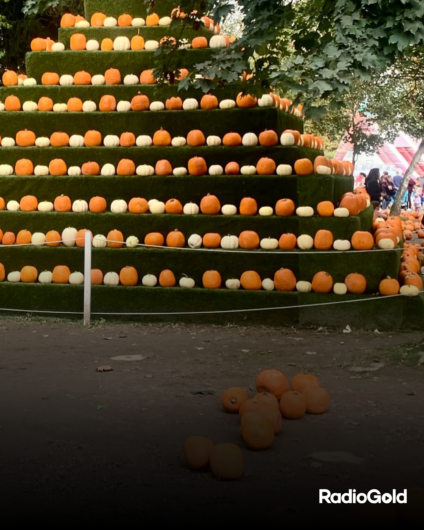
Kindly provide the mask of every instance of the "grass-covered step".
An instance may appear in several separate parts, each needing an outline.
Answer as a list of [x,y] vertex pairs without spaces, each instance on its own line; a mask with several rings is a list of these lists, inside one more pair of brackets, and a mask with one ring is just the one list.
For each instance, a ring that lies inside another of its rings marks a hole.
[[190,41],[198,36],[204,36],[209,41],[214,34],[201,25],[198,31],[188,27],[184,29],[180,37],[181,30],[178,26],[132,27],[101,27],[79,28],[61,28],[59,31],[59,42],[63,43],[69,50],[71,36],[76,33],[85,35],[88,40],[96,40],[101,44],[102,39],[109,38],[113,40],[118,37],[125,36],[131,40],[132,37],[139,34],[143,37],[145,41],[152,40],[160,41],[162,38],[173,35],[178,35],[180,39],[187,39]]
[[[301,130],[300,119],[274,108],[257,108],[252,109],[207,110],[179,111],[110,112],[80,113],[30,112],[0,112],[0,137],[15,137],[18,132],[25,129],[33,131],[37,137],[44,136],[50,137],[53,132],[66,132],[70,135],[75,134],[83,134],[92,129],[100,131],[104,137],[109,134],[119,135],[123,132],[132,132],[137,135],[146,134],[152,135],[162,127],[173,136],[186,136],[192,130],[201,129],[206,136],[215,135],[222,137],[229,132],[237,132],[241,134],[252,132],[258,135],[265,130],[274,130],[279,133],[290,128]],[[120,101],[130,101],[141,90],[134,87],[51,87],[25,87],[7,92],[20,94],[21,101],[37,101],[45,95],[52,98],[55,103],[66,102],[72,97],[78,97],[85,101],[93,100],[97,105],[104,94],[114,95]],[[153,101],[160,96],[156,93],[148,96]],[[160,99],[165,102],[168,95],[163,95]],[[140,92],[145,93],[144,89]]]
[[[26,55],[26,68],[28,77],[35,78],[39,84],[44,73],[53,72],[62,75],[66,74],[73,75],[79,71],[86,71],[92,75],[103,74],[110,68],[118,69],[123,77],[130,74],[140,75],[142,71],[155,68],[155,52],[143,50],[141,51],[96,51],[92,52],[84,51],[72,51],[41,53],[37,52],[31,52]],[[179,50],[179,68],[190,68],[199,63],[212,60],[218,50],[205,47],[204,49],[189,49]]]
[[[117,229],[121,231],[125,237],[136,235],[142,243],[146,235],[151,232],[161,232],[164,236],[177,229],[183,233],[187,239],[193,234],[219,233],[222,237],[229,234],[238,236],[242,231],[249,230],[256,231],[261,238],[273,237],[278,238],[284,233],[293,233],[297,236],[304,234],[314,236],[319,229],[326,229],[331,231],[335,239],[350,239],[355,231],[368,229],[370,213],[366,210],[361,215],[342,219],[338,218],[321,218],[317,217],[305,218],[296,217],[230,216],[219,215],[215,216],[200,215],[144,214],[140,215],[127,213],[120,214],[108,213],[99,214],[89,213],[68,213],[16,212],[0,211],[0,229],[4,232],[10,231],[16,234],[23,229],[45,233],[51,230],[62,232],[65,228],[72,226],[78,229],[89,229],[94,234],[102,234],[107,235],[110,230]],[[363,253],[357,254],[367,260],[369,253]],[[334,259],[338,259],[339,253],[334,251]]]
[[[353,272],[363,274],[367,281],[367,293],[377,293],[380,281],[387,276],[398,277],[399,267],[396,251],[378,252],[367,252],[364,260],[364,254],[351,252],[326,254],[316,251],[312,253],[293,252],[287,253],[268,253],[261,251],[249,252],[241,250],[234,251],[191,249],[158,249],[154,248],[116,249],[93,249],[92,260],[92,268],[99,269],[104,273],[111,271],[118,272],[125,266],[134,266],[138,272],[140,284],[142,276],[153,273],[157,278],[162,270],[171,269],[178,280],[184,274],[194,279],[197,286],[202,286],[202,276],[206,270],[218,270],[224,282],[232,278],[240,278],[244,271],[255,270],[262,278],[274,278],[275,272],[281,268],[287,268],[293,271],[297,280],[311,281],[317,272],[324,271],[330,273],[335,282],[344,282],[347,275]],[[73,271],[83,272],[81,261],[82,248],[54,247],[0,247],[0,261],[5,267],[7,273],[16,270],[20,270],[26,265],[33,265],[38,271],[51,270],[57,265],[66,265]]]
[[150,7],[149,2],[145,2],[142,0],[85,0],[84,4],[85,8],[85,16],[87,20],[90,20],[92,15],[97,12],[100,12],[108,16],[112,16],[116,18],[123,14],[129,13],[133,18],[138,17],[146,18],[149,13],[156,13],[161,17],[170,16],[173,9],[179,4],[173,0],[161,0],[155,3]]
[[63,159],[68,166],[81,166],[87,162],[97,162],[101,168],[107,162],[117,166],[122,159],[130,159],[137,165],[149,164],[154,167],[158,161],[166,159],[170,162],[173,168],[182,167],[187,168],[189,160],[194,157],[204,157],[208,167],[219,164],[224,168],[229,162],[238,162],[240,166],[249,165],[257,165],[261,158],[270,158],[277,164],[290,164],[292,168],[297,159],[307,158],[313,161],[321,152],[309,148],[289,147],[284,146],[264,147],[259,146],[252,148],[243,146],[235,147],[217,146],[185,147],[160,147],[156,146],[140,147],[89,147],[73,148],[69,147],[55,148],[51,147],[43,148],[36,147],[20,148],[0,148],[2,164],[9,164],[14,167],[17,161],[24,158],[32,161],[34,165],[48,165],[53,159]]
[[[252,197],[256,199],[259,207],[266,206],[274,206],[278,199],[285,198],[291,199],[299,206],[315,206],[322,200],[331,200],[335,205],[341,199],[342,195],[352,189],[351,179],[343,177],[316,175],[306,177],[246,176],[205,176],[200,177],[184,176],[125,177],[121,176],[111,177],[95,176],[71,177],[67,176],[57,177],[24,177],[18,176],[0,177],[0,196],[7,202],[11,200],[19,200],[26,195],[35,195],[40,201],[44,200],[53,201],[59,195],[68,195],[74,200],[83,199],[88,201],[93,197],[101,195],[110,203],[117,198],[128,201],[132,198],[140,196],[148,200],[155,199],[165,201],[175,197],[183,203],[192,202],[199,204],[202,198],[209,193],[217,195],[222,205],[234,203],[237,207],[242,197]],[[344,224],[344,219],[339,219],[340,224]]]
[[[256,291],[238,291],[172,288],[123,287],[93,286],[92,291],[92,320],[106,319],[145,322],[168,322],[191,323],[208,322],[226,325],[230,323],[262,323],[267,325],[288,326],[296,325],[307,328],[314,326],[334,327],[340,329],[348,325],[352,328],[386,331],[401,330],[422,330],[424,323],[424,294],[413,298],[405,297],[387,298],[371,295],[350,295],[346,296]],[[52,317],[62,316],[82,321],[83,303],[83,286],[0,283],[1,308],[21,309],[29,313],[36,310],[53,311]],[[124,313],[191,313],[186,315],[129,316]],[[77,315],[58,315],[59,311],[80,313]],[[208,311],[224,311],[222,314],[201,314]],[[236,310],[255,310],[259,311],[236,312]],[[4,312],[8,317],[17,313]],[[103,313],[119,313],[110,316]],[[287,307],[291,309],[271,309]]]

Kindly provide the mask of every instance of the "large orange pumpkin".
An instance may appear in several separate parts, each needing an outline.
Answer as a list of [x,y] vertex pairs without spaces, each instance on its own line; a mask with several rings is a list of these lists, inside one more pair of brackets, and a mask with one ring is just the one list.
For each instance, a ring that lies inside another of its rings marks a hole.
[[129,266],[123,268],[120,272],[119,279],[120,277],[120,283],[124,286],[134,286],[138,284],[138,274],[137,270],[133,267]]
[[38,272],[36,268],[32,266],[26,266],[22,268],[21,273],[21,282],[26,283],[35,283],[38,277]]
[[290,292],[295,290],[297,281],[295,275],[291,270],[287,269],[281,269],[274,274],[274,281],[276,291]]
[[317,293],[328,293],[332,291],[333,287],[333,280],[332,276],[328,273],[323,271],[319,271],[321,272],[316,273],[312,281],[312,290]]
[[52,278],[52,282],[56,284],[65,284],[69,283],[69,278],[71,274],[71,273],[70,269],[66,266],[62,265],[61,266],[57,266],[53,269]]
[[326,230],[320,229],[316,234],[314,240],[314,247],[319,250],[328,250],[332,248],[334,240],[332,232],[328,230]]
[[248,395],[245,390],[239,387],[231,387],[224,391],[221,397],[221,402],[223,406],[226,411],[234,413],[238,413],[242,404],[249,399]]
[[217,289],[221,288],[222,282],[222,278],[219,272],[218,271],[210,270],[212,271],[207,271],[203,274],[202,281],[203,287],[207,289]]
[[283,417],[289,419],[298,419],[302,418],[305,414],[306,410],[306,399],[304,395],[296,391],[287,391],[282,397],[280,401],[280,410]]
[[281,371],[274,369],[263,370],[257,377],[256,380],[256,388],[259,393],[266,392],[274,395],[279,401],[284,393],[289,390],[289,383],[287,379]]
[[256,271],[245,271],[242,275],[240,279],[241,286],[246,290],[260,290],[262,287],[262,283],[261,279],[259,275]]
[[366,278],[361,274],[355,273],[351,273],[346,277],[344,282],[347,288],[349,294],[362,294],[365,292],[367,285]]

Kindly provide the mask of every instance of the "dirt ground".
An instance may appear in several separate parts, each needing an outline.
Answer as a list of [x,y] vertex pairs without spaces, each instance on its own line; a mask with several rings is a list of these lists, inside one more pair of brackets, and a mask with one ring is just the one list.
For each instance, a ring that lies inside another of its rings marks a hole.
[[[95,516],[97,521],[113,521],[112,516],[119,516],[119,522],[176,520],[180,516],[186,522],[220,521],[229,516],[240,522],[257,520],[309,521],[336,516],[348,507],[318,505],[318,490],[323,487],[334,492],[402,489],[414,486],[424,487],[424,377],[424,333],[371,333],[255,327],[116,324],[102,323],[86,329],[78,324],[30,319],[1,320],[0,329],[0,496],[3,506],[35,515]],[[253,398],[257,373],[266,368],[279,368],[289,379],[299,372],[313,372],[332,396],[328,413],[295,421],[283,420],[283,429],[270,449],[258,452],[247,449],[240,436],[238,416],[223,412],[219,396],[229,386],[242,386]],[[232,442],[240,445],[244,456],[244,476],[238,481],[219,481],[208,471],[194,473],[185,467],[182,450],[185,439],[191,435],[207,436],[216,443]],[[379,522],[393,521],[391,505],[374,506]],[[97,367],[110,364],[114,371],[99,373]],[[138,356],[122,360],[116,356]],[[289,505],[299,511],[285,511]]]

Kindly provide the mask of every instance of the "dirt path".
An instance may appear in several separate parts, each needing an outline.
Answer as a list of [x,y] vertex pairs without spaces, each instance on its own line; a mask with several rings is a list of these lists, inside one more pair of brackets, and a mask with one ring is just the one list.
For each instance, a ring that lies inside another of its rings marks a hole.
[[[22,320],[0,320],[0,493],[3,505],[31,511],[31,515],[92,515],[109,522],[112,515],[120,515],[119,522],[154,521],[183,516],[185,521],[196,521],[206,513],[209,521],[233,514],[239,522],[257,516],[281,516],[283,506],[294,506],[309,515],[333,516],[342,508],[318,506],[318,488],[327,488],[335,492],[353,488],[362,491],[423,486],[424,396],[423,359],[424,333],[394,334],[329,332],[322,330],[297,331],[292,329],[101,324],[88,330],[76,324]],[[290,378],[299,372],[312,371],[331,395],[331,408],[326,415],[306,417],[299,421],[284,421],[283,429],[269,450],[261,452],[248,451],[240,438],[238,417],[223,412],[220,402],[221,391],[230,386],[243,386],[253,397],[256,374],[265,368],[278,368]],[[182,458],[182,445],[189,435],[204,435],[216,442],[239,443],[244,455],[245,471],[243,478],[235,482],[220,482],[209,472],[193,473],[186,469]],[[336,463],[321,461],[313,453],[343,451],[358,461]],[[140,360],[124,361],[111,358],[124,355],[141,355]],[[97,366],[112,365],[113,372],[97,373]]]

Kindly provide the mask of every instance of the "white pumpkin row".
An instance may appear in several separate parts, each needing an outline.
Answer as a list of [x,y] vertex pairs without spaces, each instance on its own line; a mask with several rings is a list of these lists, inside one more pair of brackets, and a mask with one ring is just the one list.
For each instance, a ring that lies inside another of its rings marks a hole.
[[[70,274],[69,280],[69,284],[74,285],[82,285],[84,282],[84,275],[79,272],[75,272]],[[53,273],[49,271],[45,271],[39,274],[38,279],[39,283],[44,284],[52,284]],[[19,283],[21,280],[21,271],[12,271],[7,276],[7,281],[13,283]]]

